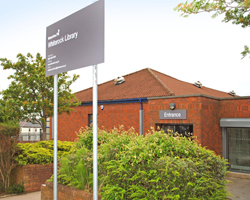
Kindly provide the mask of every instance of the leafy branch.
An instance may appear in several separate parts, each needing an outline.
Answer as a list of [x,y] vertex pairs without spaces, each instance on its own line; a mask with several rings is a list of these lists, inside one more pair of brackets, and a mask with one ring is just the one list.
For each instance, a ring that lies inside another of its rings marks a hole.
[[[185,3],[181,3],[177,5],[174,9],[175,11],[182,12],[181,16],[186,17],[187,17],[192,14],[197,14],[203,12],[213,12],[212,17],[213,18],[214,18],[220,15],[224,15],[224,19],[222,21],[226,23],[228,22],[232,22],[232,24],[241,25],[241,27],[245,28],[249,26],[250,24],[250,0],[193,0],[190,4],[187,0]],[[242,59],[246,57],[246,56],[250,54],[249,48],[248,46],[244,46],[244,51],[240,53],[242,54]]]

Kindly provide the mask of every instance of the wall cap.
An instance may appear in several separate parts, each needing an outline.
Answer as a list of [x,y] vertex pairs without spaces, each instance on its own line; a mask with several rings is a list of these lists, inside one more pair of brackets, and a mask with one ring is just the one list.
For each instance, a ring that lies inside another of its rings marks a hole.
[[250,96],[245,96],[239,97],[241,96],[231,97],[221,97],[223,98],[215,97],[211,96],[202,94],[194,94],[192,95],[186,95],[170,96],[154,97],[150,97],[146,98],[149,100],[162,99],[166,99],[181,98],[196,97],[202,97],[218,100],[234,100],[245,99],[249,99],[250,101]]

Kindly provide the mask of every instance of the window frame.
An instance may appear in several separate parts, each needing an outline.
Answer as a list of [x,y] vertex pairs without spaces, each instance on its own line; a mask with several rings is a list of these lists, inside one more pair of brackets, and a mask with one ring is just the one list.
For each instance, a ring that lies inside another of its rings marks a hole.
[[[93,126],[93,114],[88,114],[88,127],[92,128]],[[92,121],[91,119],[92,117]],[[91,125],[92,125],[92,126],[91,127]]]
[[156,126],[155,128],[157,131],[159,126],[161,129],[159,130],[161,130],[163,125],[168,126],[173,126],[174,128],[173,134],[174,133],[176,132],[180,129],[176,127],[181,126],[188,126],[192,127],[192,132],[189,132],[193,134],[191,135],[194,135],[194,129],[193,124],[187,123],[188,124],[182,123],[156,123],[155,126]]

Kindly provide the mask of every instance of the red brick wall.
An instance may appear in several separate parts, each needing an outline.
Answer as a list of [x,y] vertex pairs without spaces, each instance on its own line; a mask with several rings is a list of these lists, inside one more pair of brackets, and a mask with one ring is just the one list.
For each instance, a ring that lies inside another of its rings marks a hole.
[[[148,103],[143,103],[144,115],[144,129],[146,133],[151,127],[155,128],[155,123],[189,124],[193,124],[193,128],[194,134],[201,143],[203,145],[215,151],[219,154],[221,153],[221,139],[216,142],[216,145],[213,141],[213,136],[221,134],[219,133],[218,106],[219,105],[218,101],[203,97],[183,97],[181,98],[173,98],[149,100]],[[104,109],[100,110],[100,104],[98,107],[98,124],[99,128],[111,129],[115,126],[124,125],[125,129],[129,129],[132,125],[138,133],[139,131],[139,117],[140,103],[126,103],[122,104],[104,104]],[[63,114],[58,117],[58,139],[61,140],[73,141],[76,137],[76,132],[83,126],[88,126],[88,114],[92,114],[92,106],[80,106],[74,109],[77,111],[70,114],[71,115]],[[187,120],[159,120],[159,110],[169,110],[169,104],[173,102],[176,104],[176,109],[187,109]],[[204,126],[200,125],[204,122]]]
[[[155,127],[155,124],[158,123],[180,124],[193,124],[193,130],[198,140],[201,141],[202,137],[201,136],[201,110],[202,106],[201,97],[188,97],[186,98],[171,98],[163,99],[149,100],[148,104],[148,108],[149,126],[151,127]],[[187,119],[183,120],[165,120],[159,119],[159,110],[170,110],[169,106],[170,104],[171,103],[175,103],[176,107],[175,109],[178,110],[187,110]]]
[[[123,124],[126,130],[133,126],[138,133],[139,131],[139,117],[140,103],[125,103],[121,104],[104,104],[104,108],[102,111],[99,104],[98,107],[98,128],[104,128],[108,130]],[[81,106],[74,108],[76,112],[72,112],[69,116],[65,113],[58,116],[58,139],[62,141],[74,141],[76,137],[76,132],[82,127],[88,126],[88,114],[92,114],[92,106]],[[144,120],[145,124],[145,131],[148,126],[148,116],[146,115]],[[143,103],[143,108],[145,113],[147,113],[147,103]]]
[[[93,194],[89,193],[88,193],[85,191],[80,190],[76,189],[66,186],[59,184],[57,189],[58,191],[58,200],[92,200],[93,198]],[[45,182],[47,183],[41,186],[41,200],[53,200],[53,182]],[[101,196],[100,197],[99,195],[98,200],[101,200]]]
[[[208,148],[215,151],[218,155],[222,155],[222,131],[220,127],[220,118],[250,118],[250,98],[240,99],[216,99],[203,96],[194,96],[192,97],[179,97],[156,99],[149,99],[148,103],[143,103],[144,115],[144,128],[145,134],[151,127],[155,128],[156,123],[183,124],[193,124],[193,132],[199,142]],[[115,126],[124,125],[125,129],[129,129],[132,125],[138,133],[139,131],[139,117],[140,103],[124,103],[122,104],[104,104],[104,109],[100,110],[100,104],[98,107],[98,128],[112,129]],[[76,132],[82,127],[88,125],[88,114],[92,114],[92,106],[80,106],[74,109],[76,110],[71,115],[63,114],[58,117],[58,139],[64,141],[73,141],[76,137]],[[169,103],[176,103],[176,109],[183,109],[187,110],[187,119],[183,120],[159,120],[159,110],[169,110]]]
[[209,149],[215,151],[217,155],[222,155],[222,131],[220,127],[220,121],[218,113],[219,113],[219,100],[217,100],[209,98],[202,97],[201,121],[201,138],[202,136],[201,145],[205,146]]
[[[220,127],[220,118],[250,118],[250,98],[240,99],[215,99],[207,97],[202,96],[200,97],[192,97],[172,98],[149,100],[148,105],[148,110],[149,126],[154,128],[156,123],[169,123],[175,124],[179,123],[188,124],[193,124],[193,131],[198,140],[202,145],[214,151],[219,155],[222,155],[222,130]],[[169,110],[169,103],[176,103],[176,109],[187,109],[187,120],[159,120],[159,110]]]
[[[219,101],[214,99],[203,97],[182,97],[180,98],[171,98],[152,100],[148,101],[148,105],[149,125],[155,127],[156,123],[181,124],[193,124],[193,129],[194,135],[200,143],[210,149],[215,151],[217,154],[222,155],[222,136],[219,124],[218,111],[219,113]],[[183,120],[163,120],[159,119],[159,110],[170,110],[169,106],[171,102],[176,104],[176,110],[183,110],[181,109],[187,110],[187,119]]]
[[53,172],[53,164],[45,165],[33,164],[35,165],[18,166],[13,169],[11,175],[15,183],[19,183],[24,184],[25,192],[31,192],[40,191],[41,187],[41,184],[43,184],[52,176]]
[[219,117],[222,118],[250,118],[250,98],[242,99],[236,99],[238,98],[230,100],[226,99],[227,100],[221,100],[220,103]]

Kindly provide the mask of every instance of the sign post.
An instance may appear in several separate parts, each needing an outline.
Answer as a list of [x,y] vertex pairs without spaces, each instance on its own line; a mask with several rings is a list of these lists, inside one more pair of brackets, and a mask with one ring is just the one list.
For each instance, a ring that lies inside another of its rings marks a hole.
[[98,166],[97,145],[98,141],[97,131],[98,127],[97,120],[97,106],[98,102],[97,93],[97,64],[104,62],[104,0],[100,0],[53,24],[47,27],[46,34],[46,76],[54,75],[54,150],[54,200],[57,200],[57,153],[58,127],[58,74],[72,70],[93,65],[93,199],[98,200]]
[[97,65],[93,65],[93,198],[94,200],[98,200],[98,118],[97,120],[98,112],[98,102],[97,77]]
[[58,139],[58,105],[58,74],[55,74],[54,77],[54,128],[54,152],[53,169],[54,178],[53,181],[53,186],[54,190],[53,195],[53,199],[57,200],[57,149],[58,143],[57,145]]

